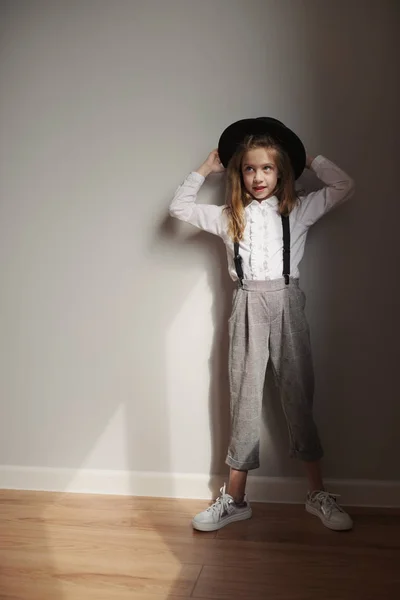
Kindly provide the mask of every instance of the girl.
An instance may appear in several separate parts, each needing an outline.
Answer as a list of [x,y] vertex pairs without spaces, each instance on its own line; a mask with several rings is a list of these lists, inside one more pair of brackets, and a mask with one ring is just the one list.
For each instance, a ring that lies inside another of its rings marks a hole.
[[[291,455],[303,460],[309,485],[305,510],[319,517],[326,527],[336,530],[352,529],[352,518],[337,504],[335,496],[325,491],[321,475],[320,462],[323,452],[312,412],[314,379],[308,326],[304,312],[305,296],[298,283],[299,269],[309,227],[331,209],[351,196],[354,186],[349,176],[323,156],[309,157],[298,137],[280,122],[270,118],[239,120],[225,130],[220,139],[218,149],[211,152],[205,162],[188,176],[176,192],[170,207],[171,215],[221,237],[226,245],[229,273],[238,286],[234,294],[232,312],[229,322],[229,370],[231,405],[231,438],[226,461],[230,468],[229,484],[221,489],[221,495],[211,507],[193,518],[193,528],[203,531],[216,530],[234,521],[250,518],[252,513],[245,491],[248,470],[259,468],[259,433],[263,391],[267,364],[270,359],[279,388],[290,437]],[[206,177],[213,173],[223,172],[227,168],[227,204],[223,206],[196,204],[197,194]],[[321,190],[305,195],[297,195],[294,183],[305,168],[312,169],[325,185]]]

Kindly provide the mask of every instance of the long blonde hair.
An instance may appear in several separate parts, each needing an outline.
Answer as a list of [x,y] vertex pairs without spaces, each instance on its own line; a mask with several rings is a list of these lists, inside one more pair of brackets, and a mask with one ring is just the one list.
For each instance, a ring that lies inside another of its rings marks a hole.
[[242,161],[246,152],[257,148],[264,148],[273,152],[278,171],[278,177],[277,186],[274,193],[278,200],[278,212],[282,215],[289,215],[299,200],[295,188],[295,181],[293,169],[288,155],[277,142],[268,136],[249,136],[237,150],[230,160],[227,168],[226,207],[228,218],[228,234],[235,243],[242,240],[245,227],[245,208],[253,199],[244,186],[242,174]]

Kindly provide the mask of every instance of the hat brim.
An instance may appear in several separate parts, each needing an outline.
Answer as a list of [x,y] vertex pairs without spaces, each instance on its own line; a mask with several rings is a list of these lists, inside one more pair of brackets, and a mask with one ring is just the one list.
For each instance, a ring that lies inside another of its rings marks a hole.
[[301,175],[304,170],[306,163],[306,152],[303,144],[298,136],[281,122],[269,117],[254,118],[245,119],[235,122],[225,129],[220,138],[218,146],[219,157],[225,169],[238,148],[249,135],[267,135],[273,138],[287,153],[291,162],[296,180]]

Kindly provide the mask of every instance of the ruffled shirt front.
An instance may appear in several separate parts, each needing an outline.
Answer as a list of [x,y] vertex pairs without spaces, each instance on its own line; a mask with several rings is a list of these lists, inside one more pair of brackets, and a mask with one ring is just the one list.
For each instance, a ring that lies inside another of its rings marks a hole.
[[257,280],[266,279],[270,279],[270,265],[269,246],[268,241],[271,237],[268,227],[270,220],[268,217],[268,204],[264,204],[254,201],[248,207],[250,229],[250,261],[251,279]]

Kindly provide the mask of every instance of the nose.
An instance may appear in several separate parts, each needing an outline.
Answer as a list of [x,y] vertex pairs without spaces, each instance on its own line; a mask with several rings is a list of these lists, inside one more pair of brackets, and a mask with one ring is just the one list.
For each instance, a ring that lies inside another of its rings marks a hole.
[[257,170],[254,175],[254,183],[261,183],[263,180],[263,174],[261,170],[259,171]]

